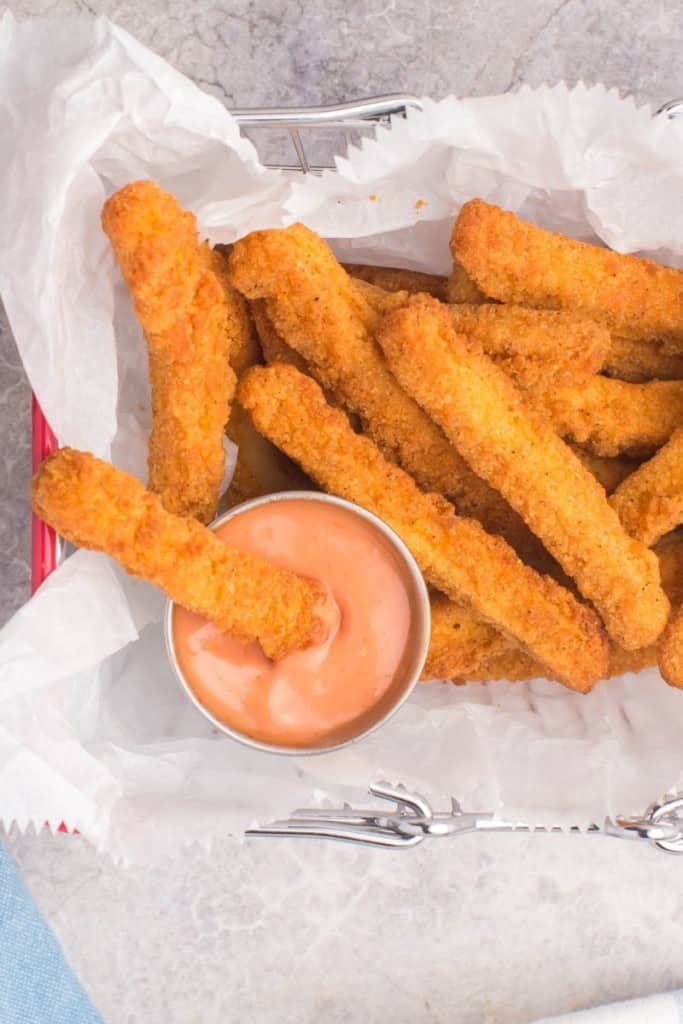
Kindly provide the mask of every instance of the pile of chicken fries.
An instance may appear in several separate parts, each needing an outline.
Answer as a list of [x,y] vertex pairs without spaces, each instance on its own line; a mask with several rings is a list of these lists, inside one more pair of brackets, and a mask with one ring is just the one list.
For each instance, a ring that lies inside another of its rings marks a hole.
[[[424,676],[457,682],[546,677],[584,694],[601,680],[656,664],[669,684],[683,688],[683,538],[675,531],[683,522],[683,271],[550,233],[478,198],[464,204],[452,229],[452,270],[448,278],[399,269],[340,264],[324,240],[302,225],[251,233],[228,248],[199,242],[194,217],[151,181],[128,184],[106,202],[102,219],[148,344],[152,407],[148,486],[84,452],[61,449],[46,461],[33,479],[33,508],[67,539],[115,557],[128,571],[160,586],[169,596],[276,659],[315,640],[318,587],[310,581],[228,548],[207,527],[219,509],[274,491],[317,487],[361,505],[386,521],[409,547],[431,589],[432,635]],[[238,445],[237,466],[226,494],[221,495],[225,434]]]

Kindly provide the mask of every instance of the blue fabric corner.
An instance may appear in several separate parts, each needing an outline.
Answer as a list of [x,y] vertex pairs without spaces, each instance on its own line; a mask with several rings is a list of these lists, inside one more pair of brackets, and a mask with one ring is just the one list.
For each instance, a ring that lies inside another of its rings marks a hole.
[[66,961],[56,939],[38,912],[7,853],[0,844],[0,1024],[103,1024]]

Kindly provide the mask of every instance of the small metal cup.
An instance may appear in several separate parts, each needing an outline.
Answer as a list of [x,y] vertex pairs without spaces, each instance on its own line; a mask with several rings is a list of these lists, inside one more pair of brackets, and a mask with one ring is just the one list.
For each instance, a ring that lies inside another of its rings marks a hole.
[[408,698],[419,679],[427,656],[430,636],[430,607],[427,589],[421,573],[413,557],[401,539],[379,517],[359,506],[343,499],[320,492],[310,491],[286,491],[253,499],[235,507],[216,519],[209,528],[214,530],[228,520],[254,507],[286,500],[303,500],[336,505],[364,520],[388,540],[403,564],[413,613],[405,656],[390,688],[377,703],[349,727],[349,734],[326,745],[300,747],[278,745],[261,741],[243,733],[219,720],[203,706],[182,672],[175,652],[173,634],[173,617],[174,601],[167,601],[165,617],[165,639],[169,661],[182,688],[201,713],[222,733],[252,748],[269,753],[300,756],[326,753],[348,746],[373,732],[389,720]]

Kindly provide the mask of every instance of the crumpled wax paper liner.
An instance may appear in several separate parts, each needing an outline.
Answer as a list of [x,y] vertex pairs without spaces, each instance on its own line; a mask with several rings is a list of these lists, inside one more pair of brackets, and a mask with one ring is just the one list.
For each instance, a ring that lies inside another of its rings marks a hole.
[[[84,16],[23,22],[6,15],[0,23],[0,103],[2,107],[0,289],[32,385],[60,442],[91,450],[144,478],[149,409],[145,346],[98,221],[104,197],[130,179],[152,177],[196,212],[201,231],[213,241],[230,241],[253,229],[302,220],[329,238],[345,258],[446,272],[450,227],[462,201],[478,194],[548,226],[683,264],[683,134],[681,127],[600,88],[548,88],[486,99],[432,101],[339,159],[337,172],[304,179],[265,170],[223,106],[108,21]],[[117,859],[140,860],[171,853],[184,843],[242,832],[253,821],[279,817],[314,799],[361,801],[369,783],[384,778],[417,787],[439,804],[456,795],[468,809],[488,810],[519,820],[586,824],[607,814],[637,812],[682,779],[683,696],[665,686],[654,671],[605,683],[583,698],[547,682],[478,686],[422,685],[390,724],[358,745],[322,757],[284,758],[261,754],[220,737],[185,698],[166,663],[161,625],[163,598],[145,583],[130,580],[105,557],[83,551],[70,557],[0,633],[0,817],[7,826],[67,822]]]

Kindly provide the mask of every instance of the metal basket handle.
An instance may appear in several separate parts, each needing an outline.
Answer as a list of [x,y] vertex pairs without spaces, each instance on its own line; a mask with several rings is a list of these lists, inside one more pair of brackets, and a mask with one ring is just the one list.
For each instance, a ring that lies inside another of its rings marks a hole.
[[231,111],[241,128],[285,129],[289,134],[299,165],[266,165],[288,170],[299,170],[304,173],[317,172],[334,167],[333,163],[314,165],[309,161],[302,135],[303,131],[322,127],[339,129],[344,133],[347,144],[351,142],[351,131],[366,128],[371,124],[389,123],[392,116],[406,116],[409,110],[422,110],[422,103],[418,98],[408,94],[387,94],[387,95],[332,105],[286,108],[235,109]]
[[660,107],[656,112],[656,116],[664,115],[669,119],[675,119],[683,116],[683,97],[680,98],[672,99]]

